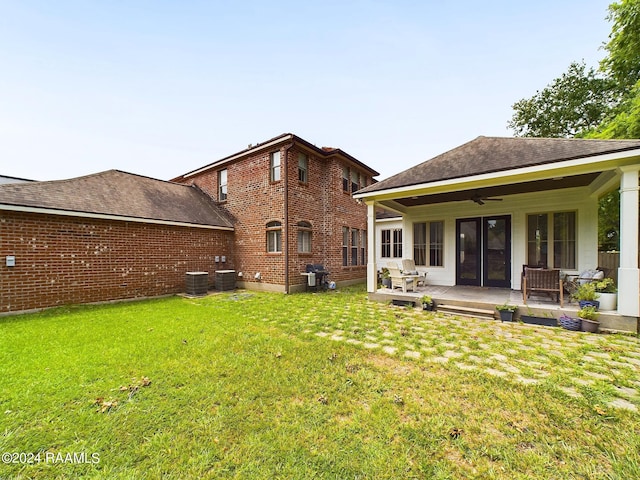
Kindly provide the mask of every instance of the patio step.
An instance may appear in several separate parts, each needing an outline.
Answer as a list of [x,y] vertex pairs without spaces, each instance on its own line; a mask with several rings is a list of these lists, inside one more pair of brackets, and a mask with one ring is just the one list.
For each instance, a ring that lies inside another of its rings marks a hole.
[[441,313],[452,315],[471,317],[478,318],[488,319],[495,320],[495,314],[494,310],[490,310],[468,307],[457,305],[437,304],[437,311]]

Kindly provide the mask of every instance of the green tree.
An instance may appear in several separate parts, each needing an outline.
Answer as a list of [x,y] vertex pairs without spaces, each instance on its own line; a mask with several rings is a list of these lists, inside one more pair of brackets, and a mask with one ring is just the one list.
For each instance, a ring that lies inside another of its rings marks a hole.
[[619,94],[611,80],[582,63],[573,62],[565,73],[529,99],[521,99],[513,105],[514,113],[508,127],[512,129],[516,136],[531,137],[572,137],[584,134],[599,125],[611,111],[618,99]]
[[592,133],[588,135],[589,138],[618,139],[631,139],[640,138],[640,79],[631,90],[625,96],[623,100],[614,111],[614,115],[609,119],[604,122]]
[[619,3],[614,3],[609,6],[609,14],[607,19],[612,22],[612,30],[609,36],[609,41],[603,46],[608,53],[601,63],[601,69],[614,79],[619,89],[624,91],[637,83],[640,78],[640,0],[623,0]]
[[[508,125],[517,136],[566,137],[578,136],[592,138],[640,138],[640,0],[622,0],[609,6],[607,20],[613,24],[608,40],[604,45],[607,55],[600,63],[600,74],[592,68],[587,70],[584,63],[572,63],[567,72],[530,98],[520,100],[513,105],[514,113]],[[606,250],[618,249],[619,245],[619,192],[611,192],[599,201],[599,248]]]

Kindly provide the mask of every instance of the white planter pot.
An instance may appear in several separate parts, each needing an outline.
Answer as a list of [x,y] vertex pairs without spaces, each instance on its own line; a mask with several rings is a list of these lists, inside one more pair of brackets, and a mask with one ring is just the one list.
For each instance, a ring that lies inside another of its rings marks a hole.
[[598,299],[600,303],[599,310],[605,310],[609,311],[616,310],[617,306],[617,293],[600,293]]

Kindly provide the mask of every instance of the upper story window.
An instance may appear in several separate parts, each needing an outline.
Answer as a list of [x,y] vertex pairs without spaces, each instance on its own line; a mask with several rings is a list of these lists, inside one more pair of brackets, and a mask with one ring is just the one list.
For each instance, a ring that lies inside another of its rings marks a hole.
[[303,153],[298,153],[298,178],[299,182],[304,183],[308,183],[308,156]]
[[349,171],[348,167],[343,167],[342,180],[342,187],[344,192],[349,193]]
[[281,222],[277,221],[273,221],[266,224],[266,233],[267,253],[282,253],[282,229]]
[[270,182],[276,182],[281,180],[281,155],[280,151],[270,153]]
[[359,175],[357,171],[352,170],[351,173],[351,192],[354,193],[359,189]]
[[218,201],[225,201],[227,198],[227,169],[223,169],[218,172]]
[[360,174],[360,184],[359,189],[365,188],[367,185],[367,178],[364,174]]

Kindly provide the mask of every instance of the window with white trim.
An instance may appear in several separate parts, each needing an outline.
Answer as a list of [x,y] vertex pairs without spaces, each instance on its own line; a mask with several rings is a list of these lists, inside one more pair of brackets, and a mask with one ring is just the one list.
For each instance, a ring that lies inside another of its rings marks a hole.
[[358,229],[351,229],[351,265],[358,265],[359,245],[360,237],[360,233]]
[[308,183],[308,156],[303,153],[298,153],[298,178],[299,182],[304,183]]
[[273,182],[280,181],[281,177],[281,155],[280,151],[270,153],[270,181]]
[[218,172],[218,200],[223,201],[227,200],[227,169],[223,169]]
[[297,223],[298,229],[298,253],[311,253],[311,248],[312,228],[309,222],[302,221]]
[[577,233],[576,222],[576,212],[556,212],[552,213],[527,214],[527,265],[551,266],[554,268],[571,270],[576,268]]
[[349,239],[349,228],[347,227],[342,227],[342,265],[344,266],[348,266],[348,259]]
[[444,221],[433,221],[431,222],[424,222],[414,223],[413,230],[413,258],[416,265],[425,266],[443,266],[444,258]]
[[386,258],[402,258],[402,229],[382,229],[381,248],[381,257]]
[[342,184],[343,192],[349,193],[349,171],[348,167],[343,167],[342,172]]
[[281,222],[277,221],[273,221],[266,224],[266,235],[267,253],[282,253],[282,227]]

